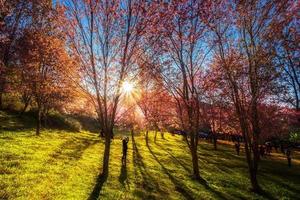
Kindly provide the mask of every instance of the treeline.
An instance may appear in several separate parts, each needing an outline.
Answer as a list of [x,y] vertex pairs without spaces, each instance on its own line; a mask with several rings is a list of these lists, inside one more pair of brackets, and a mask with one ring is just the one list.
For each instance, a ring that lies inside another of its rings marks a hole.
[[19,108],[21,114],[25,112],[30,105],[36,112],[37,117],[36,134],[40,135],[41,121],[46,121],[48,114],[51,109],[62,111],[67,108],[78,94],[77,86],[75,82],[78,71],[78,65],[75,58],[68,53],[66,35],[62,27],[66,22],[62,8],[53,6],[51,1],[26,1],[14,0],[12,1],[1,1],[0,12],[0,24],[1,28],[0,37],[0,43],[1,47],[0,52],[1,57],[0,62],[1,66],[0,75],[0,108],[13,104],[12,100],[22,103],[22,108]]
[[[37,112],[37,123],[36,134],[40,133],[40,119],[51,109],[68,110],[70,101],[75,98],[72,110],[78,110],[79,104],[89,104],[87,111],[95,115],[105,141],[103,164],[103,176],[107,177],[109,170],[110,145],[114,129],[123,115],[130,119],[131,127],[135,117],[132,112],[124,112],[122,85],[125,81],[133,83],[140,89],[132,96],[144,117],[146,131],[152,129],[161,130],[175,127],[185,132],[184,138],[190,151],[193,167],[193,175],[196,180],[201,179],[198,163],[198,131],[206,128],[214,132],[235,132],[242,135],[244,143],[251,184],[254,191],[261,192],[257,177],[259,158],[258,146],[263,132],[276,131],[275,126],[270,120],[277,122],[287,121],[283,126],[289,126],[289,119],[284,115],[291,113],[296,116],[295,123],[297,128],[298,119],[300,90],[299,45],[299,5],[296,1],[288,0],[278,1],[274,0],[230,1],[224,0],[210,1],[206,0],[164,1],[121,0],[105,1],[66,0],[55,4],[51,1],[14,0],[1,2],[0,19],[1,68],[0,75],[0,106],[3,94],[17,93],[24,104],[24,111],[31,100]],[[81,94],[84,98],[77,98],[77,90]]]

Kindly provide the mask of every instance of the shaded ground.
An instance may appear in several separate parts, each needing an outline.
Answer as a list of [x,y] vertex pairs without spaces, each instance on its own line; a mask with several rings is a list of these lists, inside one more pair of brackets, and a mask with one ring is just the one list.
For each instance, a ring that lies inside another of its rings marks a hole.
[[112,142],[110,166],[110,175],[104,178],[100,176],[102,156],[104,144],[97,135],[86,132],[74,133],[59,131],[44,131],[40,137],[36,137],[33,130],[16,131],[1,131],[0,133],[0,199],[116,199],[268,199],[298,199],[300,192],[300,158],[299,154],[294,153],[297,159],[292,168],[288,168],[286,161],[281,154],[273,154],[271,158],[263,159],[260,168],[259,180],[266,193],[263,197],[250,192],[247,170],[244,155],[236,156],[233,147],[229,145],[219,145],[218,150],[214,152],[212,144],[201,142],[199,150],[200,171],[204,181],[200,182],[191,179],[190,175],[192,170],[190,157],[186,146],[181,137],[165,134],[165,139],[161,139],[158,135],[158,140],[154,142],[154,136],[151,132],[147,143],[143,134],[129,141],[127,167],[121,166],[121,139],[117,137]]

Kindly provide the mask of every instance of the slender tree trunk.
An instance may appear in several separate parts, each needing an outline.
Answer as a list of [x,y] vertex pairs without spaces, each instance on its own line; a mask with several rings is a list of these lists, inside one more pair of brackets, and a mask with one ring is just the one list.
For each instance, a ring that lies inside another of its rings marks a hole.
[[213,133],[213,138],[214,150],[217,150],[217,136],[215,134],[217,133]]
[[48,125],[48,122],[47,113],[45,112],[42,113],[43,119],[43,125],[45,129]]
[[103,138],[104,138],[105,135],[104,134],[103,128],[101,128],[100,131],[99,136]]
[[38,106],[37,117],[36,124],[37,122],[36,127],[36,135],[39,136],[40,135],[41,123],[41,111],[40,106]]
[[259,192],[260,190],[257,179],[257,170],[255,170],[254,165],[253,166],[254,162],[254,161],[252,157],[250,148],[252,148],[249,145],[248,141],[245,141],[245,150],[246,158],[248,166],[249,173],[252,189],[255,192]]
[[26,111],[29,105],[29,102],[25,102],[25,104],[20,114],[22,116]]
[[[260,191],[261,193],[261,189],[258,183],[257,177],[258,161],[258,148],[254,147],[257,146],[257,142],[253,142],[253,144],[249,143],[249,142],[245,128],[242,128],[245,130],[242,130],[243,134],[244,141],[245,147],[246,160],[247,160],[248,167],[250,178],[252,188],[253,192],[259,193]],[[253,151],[253,157],[252,155],[251,151],[252,153]],[[251,150],[252,147],[252,152]],[[244,127],[243,125],[242,127]]]
[[28,107],[30,103],[32,98],[31,95],[23,94],[21,100],[24,104],[24,106],[21,112],[20,113],[21,117],[26,111],[26,110]]
[[193,176],[196,180],[200,180],[200,176],[199,169],[198,160],[197,147],[192,140],[191,144],[190,149],[192,157],[193,171]]
[[257,176],[257,170],[254,166],[251,170],[250,168],[250,178],[253,192],[260,193],[261,191],[261,189],[258,183]]
[[155,131],[154,142],[156,142],[157,136],[157,131]]
[[111,136],[111,132],[113,131],[109,130],[107,131],[105,131],[105,146],[103,159],[103,163],[102,176],[108,176],[109,170],[109,162],[110,150]]
[[164,139],[165,139],[164,136],[164,132],[161,131],[160,134],[161,132],[161,138]]
[[4,92],[0,91],[0,110],[4,109],[3,108],[3,93]]
[[257,179],[257,175],[259,158],[259,153],[258,146],[259,136],[261,131],[259,125],[259,118],[257,108],[257,103],[255,99],[254,102],[252,105],[252,118],[253,136],[253,172],[251,176],[251,180],[253,191],[258,193],[261,192],[261,189],[258,183]]
[[217,140],[218,139],[214,138],[214,150],[217,150]]

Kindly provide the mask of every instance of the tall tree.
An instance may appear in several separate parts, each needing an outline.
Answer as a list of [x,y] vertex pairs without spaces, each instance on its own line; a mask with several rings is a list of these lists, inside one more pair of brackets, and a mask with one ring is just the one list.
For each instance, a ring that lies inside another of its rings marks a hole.
[[80,1],[71,0],[66,1],[67,9],[67,15],[70,20],[69,36],[72,52],[79,56],[80,60],[82,80],[80,85],[90,97],[94,103],[98,116],[100,125],[105,135],[105,146],[103,160],[102,176],[108,176],[109,166],[110,142],[112,137],[120,99],[122,82],[127,79],[130,74],[135,67],[136,53],[139,46],[139,42],[147,24],[144,15],[147,9],[148,3],[140,0],[127,0],[97,1],[93,0],[89,1]]
[[[284,17],[290,5],[290,1],[263,1],[258,0],[254,1],[237,1],[233,4],[222,6],[216,5],[214,23],[210,24],[210,27],[214,32],[216,44],[215,54],[217,70],[214,71],[223,77],[219,80],[223,82],[223,87],[231,97],[238,118],[245,143],[245,150],[252,188],[256,192],[262,192],[258,182],[257,177],[259,156],[258,145],[261,132],[259,105],[271,100],[272,93],[276,78],[276,68],[273,64],[274,50],[268,46],[274,41],[275,37],[271,28],[280,22],[280,18]],[[223,8],[231,8],[227,10]]]
[[49,1],[31,1],[31,23],[25,30],[24,34],[19,40],[18,44],[20,48],[18,53],[20,64],[19,70],[22,78],[22,86],[34,99],[37,106],[37,118],[36,135],[40,135],[41,123],[41,118],[44,117],[47,110],[69,97],[70,92],[74,89],[70,83],[69,78],[75,72],[76,66],[67,52],[65,46],[65,38],[61,29],[61,22],[59,16],[58,10],[54,9]]
[[210,52],[208,45],[204,38],[208,30],[203,21],[209,21],[209,11],[210,1],[193,1],[182,1],[162,2],[156,3],[156,14],[151,16],[153,26],[149,34],[149,40],[148,42],[151,47],[151,51],[147,50],[147,55],[157,61],[159,64],[152,68],[153,73],[156,73],[158,78],[163,79],[163,85],[166,89],[173,97],[177,107],[178,113],[177,117],[179,122],[180,128],[186,132],[185,139],[191,153],[193,168],[193,175],[195,179],[200,179],[197,148],[198,146],[198,133],[200,126],[200,102],[203,94],[200,86],[201,74],[203,70],[203,65],[207,60],[207,56]]

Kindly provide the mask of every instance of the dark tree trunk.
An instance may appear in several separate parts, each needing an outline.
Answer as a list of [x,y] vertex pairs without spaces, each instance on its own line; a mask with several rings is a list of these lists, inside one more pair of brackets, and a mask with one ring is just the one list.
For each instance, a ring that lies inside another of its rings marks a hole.
[[249,168],[250,176],[250,178],[252,187],[252,191],[256,193],[260,193],[261,191],[261,189],[258,183],[257,176],[257,169],[255,169],[255,167],[251,169],[252,168]]
[[[253,192],[260,193],[261,191],[261,189],[258,183],[257,177],[258,161],[259,159],[258,148],[254,147],[258,144],[253,143],[251,147],[248,142],[247,138],[244,138],[245,142],[245,151],[248,167],[250,178],[252,189]],[[252,151],[251,149],[252,147]],[[252,152],[254,153],[251,153]]]
[[161,138],[164,139],[166,139],[164,137],[164,133],[162,131],[161,134]]
[[3,108],[3,94],[1,90],[0,92],[0,110],[4,109]]
[[191,142],[191,146],[190,149],[192,157],[193,171],[193,176],[196,180],[200,180],[200,176],[199,169],[198,161],[197,146],[193,143],[195,142]]
[[154,142],[156,142],[157,136],[157,131],[155,131]]
[[[253,151],[253,166],[251,178],[251,182],[253,191],[259,193],[261,192],[261,189],[258,183],[257,179],[257,175],[259,158],[259,154],[258,143],[261,130],[259,124],[259,117],[257,107],[257,99],[255,98],[254,99],[251,106],[252,111],[251,116],[252,119],[251,119],[253,130],[253,145],[252,143]],[[254,97],[256,96],[256,92],[254,95]]]
[[26,111],[29,105],[29,102],[25,102],[24,106],[20,114],[22,116]]
[[40,107],[38,107],[37,116],[36,124],[37,122],[36,127],[36,135],[39,136],[40,135],[41,123],[41,111]]
[[21,117],[26,111],[26,110],[28,107],[30,103],[32,98],[31,95],[25,94],[23,94],[21,100],[24,104],[24,106],[21,112],[20,113]]
[[48,121],[47,114],[43,112],[42,114],[43,124],[43,125],[45,129],[48,125]]
[[213,135],[213,138],[214,150],[217,150],[217,137],[214,133]]
[[103,129],[101,127],[99,136],[103,138],[105,137]]
[[108,176],[109,170],[109,161],[110,151],[111,135],[112,131],[110,130],[106,131],[105,132],[105,146],[103,160],[103,164],[102,175],[105,176],[103,177]]
[[[250,178],[252,189],[253,192],[260,193],[261,191],[261,189],[258,183],[257,177],[258,161],[259,157],[258,150],[258,148],[254,146],[258,145],[254,143],[250,146],[247,138],[245,137],[244,136],[245,146],[245,151],[248,167]],[[251,154],[251,147],[252,149],[253,154]]]

